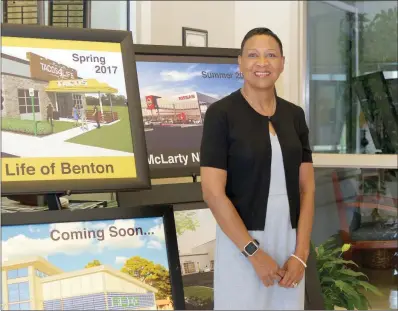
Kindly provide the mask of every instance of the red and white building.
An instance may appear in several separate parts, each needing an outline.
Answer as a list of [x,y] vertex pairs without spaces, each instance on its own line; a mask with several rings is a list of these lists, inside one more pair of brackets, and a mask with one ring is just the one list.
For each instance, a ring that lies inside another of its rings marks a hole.
[[149,95],[145,96],[145,100],[142,104],[142,109],[144,120],[147,122],[155,122],[175,124],[201,124],[205,113],[208,107],[218,99],[199,92],[190,92],[192,93],[187,93],[164,98],[153,95]]

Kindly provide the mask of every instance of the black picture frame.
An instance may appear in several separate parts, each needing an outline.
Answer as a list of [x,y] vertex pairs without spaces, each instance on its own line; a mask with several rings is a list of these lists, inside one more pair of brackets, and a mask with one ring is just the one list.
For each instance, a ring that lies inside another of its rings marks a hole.
[[175,310],[184,310],[185,306],[183,286],[182,280],[175,223],[173,209],[173,205],[158,205],[142,206],[139,208],[105,208],[85,210],[77,210],[73,211],[69,210],[47,211],[31,213],[7,213],[2,215],[2,227],[24,225],[76,222],[127,219],[162,217],[164,226],[166,247],[169,269],[170,280],[172,292],[172,297]]
[[[180,58],[182,62],[188,59],[195,59],[202,60],[207,58],[221,60],[230,60],[238,65],[238,57],[240,53],[240,49],[222,48],[190,47],[180,46],[150,45],[145,45],[138,44],[134,45],[135,55],[136,62],[143,61],[155,61],[156,58],[160,61],[166,57],[173,57]],[[195,166],[172,168],[157,168],[154,166],[150,165],[150,177],[154,179],[159,178],[188,177],[193,176],[197,176],[201,173],[199,164]]]
[[60,181],[8,182],[6,183],[2,182],[2,195],[47,194],[86,193],[108,192],[121,191],[130,191],[142,189],[150,189],[151,185],[150,181],[144,130],[140,100],[136,67],[135,60],[134,46],[131,32],[127,31],[111,30],[67,28],[32,25],[1,24],[2,37],[13,37],[47,39],[69,40],[114,43],[120,43],[126,86],[126,91],[130,121],[130,125],[134,154],[137,175],[136,178],[126,179],[117,179],[119,178],[100,180],[102,179],[80,179]]
[[205,40],[205,47],[208,47],[208,31],[206,30],[192,28],[186,27],[182,27],[182,44],[183,46],[187,46],[187,32],[192,31],[190,32],[195,32],[199,34],[205,35],[206,39]]

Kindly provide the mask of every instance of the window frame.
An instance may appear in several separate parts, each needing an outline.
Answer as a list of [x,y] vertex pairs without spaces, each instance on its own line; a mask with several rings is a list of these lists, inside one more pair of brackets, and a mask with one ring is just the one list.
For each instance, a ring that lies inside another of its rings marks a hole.
[[[32,112],[28,112],[28,106],[32,106],[31,105],[30,101],[28,104],[28,102],[30,98],[29,93],[29,89],[19,88],[17,89],[18,95],[18,104],[20,114],[33,114],[33,110]],[[36,106],[36,102],[34,105],[35,109],[35,114],[37,113],[41,113],[39,91],[35,89],[34,92],[36,96],[36,94],[38,95],[33,98],[38,100],[37,101],[38,104]],[[26,108],[26,112],[25,113],[21,113],[21,106],[23,106]],[[19,95],[19,91],[23,91],[24,93],[24,97],[20,97]],[[25,105],[21,105],[20,100],[22,100],[23,99],[25,103]],[[36,107],[38,107],[38,110],[36,110]]]
[[[313,152],[313,163],[314,167],[325,168],[367,168],[390,169],[398,169],[397,156],[394,154],[351,154],[329,153],[319,153]],[[300,46],[300,70],[299,83],[302,96],[301,97],[302,106],[305,112],[307,123],[310,124],[310,112],[311,110],[309,98],[310,70],[308,39],[308,8],[309,2],[300,2],[299,7],[299,30],[301,39]],[[323,1],[322,2],[355,14],[353,22],[356,28],[358,24],[358,19],[359,9],[342,1]],[[354,44],[356,57],[359,56],[358,44]],[[354,59],[354,68],[358,69],[358,57]],[[354,40],[358,42],[358,35],[356,35]],[[316,129],[310,128],[310,131]]]

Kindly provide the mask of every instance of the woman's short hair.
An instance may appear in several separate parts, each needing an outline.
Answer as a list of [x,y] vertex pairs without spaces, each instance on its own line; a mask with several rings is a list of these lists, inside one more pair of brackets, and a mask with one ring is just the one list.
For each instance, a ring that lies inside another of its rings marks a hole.
[[281,41],[277,35],[268,28],[263,27],[259,27],[251,30],[246,34],[242,41],[241,45],[241,49],[240,53],[242,54],[243,52],[244,46],[247,41],[248,40],[252,37],[258,35],[265,35],[273,37],[277,42],[280,48],[281,55],[283,55],[283,46]]

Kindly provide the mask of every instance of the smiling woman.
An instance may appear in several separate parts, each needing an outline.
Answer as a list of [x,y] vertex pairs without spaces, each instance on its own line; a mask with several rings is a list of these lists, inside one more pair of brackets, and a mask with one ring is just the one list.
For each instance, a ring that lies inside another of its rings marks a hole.
[[309,252],[313,216],[314,182],[311,151],[308,140],[308,132],[303,109],[275,95],[275,84],[283,70],[285,61],[281,40],[268,28],[257,28],[248,32],[241,44],[241,52],[238,59],[244,82],[243,87],[211,105],[205,115],[201,148],[201,181],[204,199],[217,221],[214,293],[214,309],[265,310],[304,309],[304,273]]

